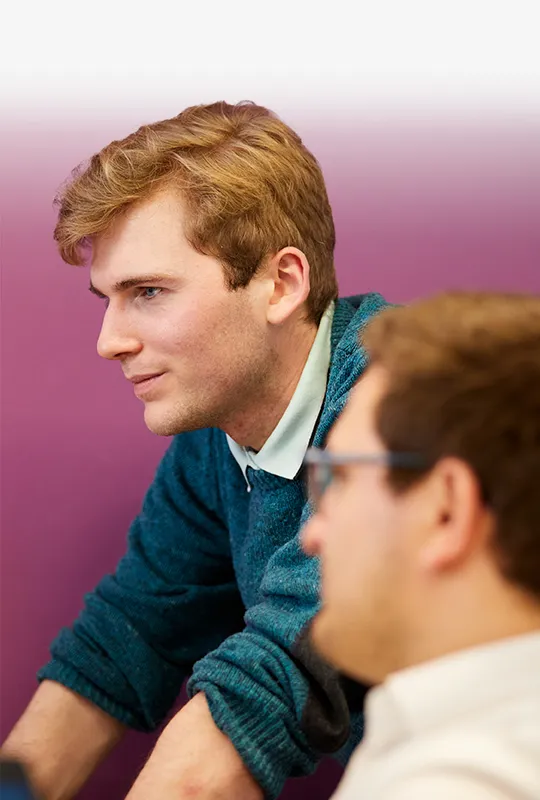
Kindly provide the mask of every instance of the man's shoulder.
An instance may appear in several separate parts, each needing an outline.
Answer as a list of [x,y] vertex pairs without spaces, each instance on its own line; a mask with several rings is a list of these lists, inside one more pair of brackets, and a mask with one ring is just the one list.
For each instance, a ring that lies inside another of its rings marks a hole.
[[487,724],[489,714],[461,718],[449,727],[434,728],[410,735],[406,739],[381,753],[377,748],[373,753],[367,742],[361,743],[351,758],[341,793],[337,793],[336,800],[347,800],[356,796],[382,797],[394,800],[473,798],[497,798],[510,797],[537,798],[540,784],[540,752],[537,719],[533,726],[530,713],[527,724],[516,730],[504,724]]
[[392,306],[378,293],[370,293],[362,295],[340,298],[335,303],[331,337],[331,356],[326,395],[319,423],[315,433],[314,444],[319,447],[323,446],[330,429],[344,407],[349,392],[367,367],[367,354],[361,343],[361,332],[370,320],[386,308]]
[[[540,786],[540,741],[534,725],[528,724],[524,730],[512,731],[498,725],[491,729],[479,721],[478,725],[465,721],[451,730],[432,733],[412,741],[409,749],[405,748],[401,755],[404,763],[402,776],[418,774],[425,768],[436,777],[438,772],[442,782],[444,776],[458,778],[475,774],[479,788],[513,787],[508,796],[538,797],[537,791]],[[399,754],[396,759],[396,768],[400,760]]]
[[336,301],[335,306],[332,330],[332,360],[345,358],[362,350],[361,343],[361,332],[372,319],[384,310],[394,305],[386,300],[380,293],[371,292],[364,294],[340,298]]
[[331,358],[328,389],[330,394],[336,397],[344,393],[348,392],[367,366],[367,355],[362,345],[361,338],[362,331],[373,318],[391,305],[378,293],[372,293],[341,298],[336,301],[332,331],[332,337]]

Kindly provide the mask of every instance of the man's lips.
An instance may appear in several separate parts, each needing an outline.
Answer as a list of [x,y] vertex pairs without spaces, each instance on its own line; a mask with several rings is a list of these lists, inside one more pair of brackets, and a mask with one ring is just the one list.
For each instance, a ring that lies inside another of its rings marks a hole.
[[140,398],[146,397],[151,398],[154,389],[158,384],[160,379],[165,373],[146,373],[132,376],[128,379],[133,383],[135,395]]
[[140,374],[129,377],[126,376],[129,381],[136,385],[148,380],[158,377],[165,373],[147,373],[145,374]]

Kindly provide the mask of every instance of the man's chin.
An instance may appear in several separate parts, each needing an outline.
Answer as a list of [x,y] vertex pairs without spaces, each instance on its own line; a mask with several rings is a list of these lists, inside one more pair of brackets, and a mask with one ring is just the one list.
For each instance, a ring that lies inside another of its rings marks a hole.
[[341,617],[337,612],[333,614],[324,605],[314,619],[311,628],[311,642],[318,654],[328,663],[343,674],[354,677],[355,668],[354,659],[351,663],[351,655],[349,637],[346,630],[340,625]]
[[153,434],[160,436],[172,436],[182,432],[182,428],[178,425],[178,421],[173,419],[171,416],[159,411],[152,402],[145,405],[144,414],[144,420],[147,427]]
[[311,628],[311,641],[316,651],[328,662],[334,663],[336,655],[336,639],[331,620],[327,611],[324,607],[318,612],[313,621]]
[[151,432],[159,436],[171,436],[208,427],[206,420],[199,414],[189,413],[189,409],[184,409],[172,408],[166,404],[155,401],[145,403],[144,414],[144,420],[147,427]]

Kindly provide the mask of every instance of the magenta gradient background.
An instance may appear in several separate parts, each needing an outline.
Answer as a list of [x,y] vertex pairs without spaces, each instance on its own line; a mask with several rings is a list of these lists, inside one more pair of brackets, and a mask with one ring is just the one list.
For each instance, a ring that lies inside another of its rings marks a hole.
[[[94,350],[102,313],[99,302],[87,292],[88,271],[65,266],[56,254],[52,236],[54,221],[52,197],[73,166],[112,139],[125,134],[141,121],[110,119],[93,125],[35,122],[15,123],[2,142],[5,178],[2,192],[2,406],[1,671],[1,736],[5,736],[35,689],[35,671],[48,657],[48,644],[61,626],[70,623],[81,607],[83,596],[123,553],[127,526],[137,510],[167,441],[151,435],[144,426],[140,406],[116,366],[101,361]],[[539,120],[421,122],[413,124],[392,120],[332,122],[291,120],[323,165],[335,214],[338,238],[336,261],[342,294],[378,290],[394,301],[405,301],[444,288],[491,288],[540,292],[540,173]],[[121,800],[154,739],[131,733],[115,754],[102,766],[81,797]],[[282,797],[322,800],[328,796],[339,772],[327,764],[314,778],[290,782]]]

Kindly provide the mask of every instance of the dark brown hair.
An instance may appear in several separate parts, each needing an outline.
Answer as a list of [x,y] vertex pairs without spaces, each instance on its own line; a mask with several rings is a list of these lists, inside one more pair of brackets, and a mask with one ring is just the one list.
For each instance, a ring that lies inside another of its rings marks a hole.
[[[389,376],[389,388],[377,411],[377,429],[388,450],[419,452],[431,466],[445,456],[457,457],[468,464],[476,476],[485,500],[496,518],[495,548],[502,571],[508,579],[540,597],[540,297],[530,295],[456,292],[444,294],[403,307],[386,310],[370,324],[362,340],[373,363],[383,366]],[[404,491],[421,478],[417,471],[396,470],[389,473],[390,483],[396,492]]]

